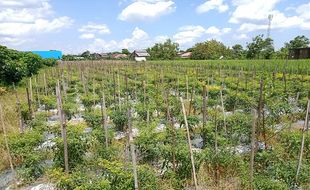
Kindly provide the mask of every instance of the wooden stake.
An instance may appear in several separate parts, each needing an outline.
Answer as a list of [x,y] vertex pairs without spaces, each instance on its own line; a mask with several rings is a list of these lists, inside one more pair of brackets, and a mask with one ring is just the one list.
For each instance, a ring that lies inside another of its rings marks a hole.
[[28,120],[32,119],[32,109],[31,102],[30,98],[29,89],[30,88],[26,87],[26,93],[27,97],[28,109],[30,116],[28,119],[30,119]]
[[21,106],[20,99],[19,99],[17,91],[14,84],[13,85],[14,91],[15,93],[17,108],[19,120],[20,129],[20,133],[24,133],[24,123],[21,112]]
[[254,189],[254,183],[253,185],[254,177],[254,164],[255,152],[256,146],[255,148],[256,142],[256,129],[257,115],[256,110],[253,110],[253,119],[252,124],[251,141],[251,148],[250,165],[250,172],[249,177],[250,175],[250,188],[251,190]]
[[46,79],[46,75],[44,72],[43,76],[44,84],[45,96],[49,95],[48,94],[47,87]]
[[131,108],[129,108],[128,111],[128,130],[129,130],[128,132],[130,147],[132,162],[134,178],[134,189],[137,190],[139,189],[138,182],[137,165],[136,161],[135,146],[133,140],[132,132],[131,117]]
[[9,160],[11,171],[14,177],[14,186],[17,186],[16,177],[16,173],[14,168],[12,159],[10,151],[10,146],[9,148],[8,140],[7,136],[6,129],[4,121],[3,110],[1,103],[0,104],[0,111],[1,123],[4,136],[5,145],[6,147]]
[[105,143],[107,149],[108,147],[108,136],[107,121],[106,108],[105,97],[104,92],[102,92],[101,105],[102,122],[102,123],[105,134]]
[[220,92],[221,104],[223,116],[224,124],[224,131],[226,135],[227,133],[226,122],[226,118],[224,105],[223,96],[222,88],[221,86]]
[[188,81],[188,77],[186,74],[186,99],[189,100],[189,86]]
[[184,98],[180,97],[181,105],[182,105],[182,109],[185,125],[187,133],[187,136],[189,148],[190,157],[192,166],[193,178],[194,180],[195,190],[197,190],[198,186],[197,182],[195,166],[195,163],[192,150],[190,135],[189,130],[187,119],[186,112],[184,104],[183,99]]
[[66,130],[66,126],[64,122],[65,118],[64,119],[64,114],[62,108],[62,102],[60,86],[59,81],[58,79],[56,88],[57,104],[58,112],[60,120],[60,124],[62,131],[62,135],[64,146],[64,156],[65,172],[68,173],[69,173],[68,156],[67,137]]
[[306,134],[309,129],[309,120],[310,104],[310,93],[309,91],[308,99],[307,110],[305,118],[304,127],[303,125],[302,135],[301,146],[299,156],[298,164],[296,174],[296,182],[297,182],[299,174],[301,169],[303,153],[305,141]]

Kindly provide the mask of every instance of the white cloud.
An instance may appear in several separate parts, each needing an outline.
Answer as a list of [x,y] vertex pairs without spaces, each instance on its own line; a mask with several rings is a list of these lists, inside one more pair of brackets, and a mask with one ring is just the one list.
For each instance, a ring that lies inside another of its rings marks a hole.
[[165,35],[159,35],[161,36],[157,36],[154,38],[154,42],[157,43],[162,43],[166,41],[168,38],[169,40],[169,36]]
[[90,22],[86,25],[82,26],[79,30],[80,32],[87,33],[93,33],[106,34],[110,34],[111,32],[107,25],[103,24],[98,24]]
[[152,20],[157,18],[163,15],[169,14],[175,10],[175,4],[173,1],[169,0],[135,0],[135,1],[124,9],[122,11],[118,17],[118,19],[122,20],[123,21],[143,21]]
[[67,27],[71,25],[73,21],[68,17],[60,17],[52,20],[40,19],[35,20],[33,23],[28,23],[8,22],[0,22],[0,35],[7,37],[19,37],[23,35],[28,35],[36,33],[41,33],[55,31],[59,30],[59,29]]
[[59,17],[54,17],[54,12],[51,6],[47,0],[0,0],[0,41],[6,45],[10,45],[17,46],[32,39],[34,35],[49,32],[56,32],[63,28],[69,27],[74,21],[70,18],[65,16]]
[[120,42],[119,45],[122,48],[130,49],[133,48],[143,47],[143,48],[147,47],[148,44],[149,46],[149,38],[148,34],[144,31],[137,27],[136,27],[132,33],[132,37],[130,38],[125,39]]
[[310,20],[310,3],[305,3],[307,4],[303,4],[297,7],[296,11],[300,16],[302,18],[306,20]]
[[239,23],[249,21],[258,21],[265,20],[269,17],[268,16],[273,10],[275,6],[280,0],[237,0],[233,1],[233,3],[236,7],[237,8],[233,11],[232,16],[229,21],[231,23]]
[[188,44],[190,44],[194,42],[198,39],[202,37],[202,36],[206,34],[206,31],[204,27],[197,25],[199,26],[184,26],[180,28],[178,33],[176,33],[173,37],[174,40],[181,45]]
[[81,39],[91,39],[95,38],[95,35],[92,33],[86,33],[82,34],[78,37]]
[[[304,20],[297,16],[293,16],[289,17],[286,16],[282,13],[278,11],[273,11],[273,18],[271,26],[272,29],[279,29],[297,27],[301,27],[305,26],[306,28],[307,23],[304,22]],[[248,23],[248,22],[241,24],[238,30],[238,31],[245,32],[250,32],[260,30],[267,30],[268,26],[268,24],[266,20],[265,24]]]
[[206,35],[211,35],[212,38],[217,38],[220,36],[230,32],[231,30],[231,28],[226,28],[220,29],[214,26],[212,26],[206,29],[203,27],[199,25],[197,26],[184,26],[180,28],[178,33],[176,33],[173,37],[174,40],[182,46],[183,45],[190,45],[197,41],[199,39],[203,37],[206,37]]
[[104,51],[110,51],[119,50],[124,48],[132,50],[135,49],[142,49],[146,48],[152,44],[152,40],[150,39],[148,34],[140,28],[136,27],[133,31],[131,37],[129,38],[124,39],[120,41],[110,40],[112,41],[107,41],[103,39],[96,38],[89,46],[88,49],[93,52]]
[[249,36],[247,34],[243,33],[241,34],[235,34],[234,33],[233,38],[239,40],[249,39]]
[[297,28],[308,30],[310,27],[310,22],[306,19],[310,18],[310,14],[308,10],[310,9],[310,3],[301,5],[295,9],[298,15],[288,16],[278,10],[275,9],[277,4],[282,0],[234,0],[232,4],[236,6],[236,8],[233,12],[231,17],[229,21],[230,23],[241,24],[238,29],[239,32],[245,33],[260,30],[267,30],[268,26],[268,15],[274,15],[271,24],[271,28],[274,29]]
[[196,8],[196,12],[199,13],[205,13],[211,10],[215,10],[213,9],[219,10],[217,11],[221,13],[227,11],[229,8],[229,6],[223,2],[225,1],[223,0],[209,0],[204,3],[200,5]]

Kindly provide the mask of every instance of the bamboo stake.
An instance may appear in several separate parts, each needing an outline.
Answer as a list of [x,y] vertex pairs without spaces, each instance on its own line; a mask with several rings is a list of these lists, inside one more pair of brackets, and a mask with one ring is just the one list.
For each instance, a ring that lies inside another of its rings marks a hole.
[[180,97],[181,105],[182,105],[182,109],[185,125],[187,133],[187,136],[189,148],[190,156],[192,167],[193,176],[195,188],[195,190],[197,190],[198,187],[196,175],[195,165],[192,149],[190,136],[188,124],[187,119],[186,112],[184,104],[183,99],[184,98]]
[[33,94],[32,83],[32,79],[30,76],[29,80],[29,84],[30,94],[30,99],[32,103],[33,101]]
[[108,147],[108,136],[107,121],[106,109],[105,96],[104,92],[102,90],[101,106],[102,122],[103,127],[105,134],[105,143],[107,149]]
[[128,111],[128,128],[129,132],[128,132],[130,147],[132,162],[134,178],[134,189],[137,190],[139,189],[138,182],[137,165],[136,161],[135,146],[133,140],[132,132],[131,117],[131,108],[129,108]]
[[173,140],[172,145],[172,158],[173,160],[172,159],[173,170],[175,173],[176,169],[176,158],[175,154],[176,142],[176,134],[174,126],[173,118],[171,117],[169,101],[169,93],[167,90],[166,97],[167,114],[167,119],[169,124],[170,124],[172,131],[173,135],[172,135]]
[[256,127],[257,115],[256,110],[251,111],[253,112],[252,130],[251,135],[251,149],[250,166],[250,175],[249,173],[250,179],[250,188],[251,190],[254,189],[253,183],[254,179],[254,164],[255,152],[256,146],[255,148],[256,142]]
[[302,135],[301,146],[299,156],[298,164],[296,174],[296,182],[297,182],[299,174],[301,169],[303,153],[304,149],[305,140],[307,131],[309,130],[309,120],[310,104],[310,93],[309,91],[308,99],[307,110],[305,118],[304,127],[303,125]]
[[46,75],[44,72],[43,77],[44,85],[45,95],[46,97],[48,93],[47,90],[47,84],[46,79]]
[[121,109],[121,104],[120,91],[120,83],[119,72],[117,75],[117,80],[118,94],[118,104],[120,111]]
[[7,133],[6,134],[6,129],[4,121],[3,110],[1,103],[0,104],[0,111],[1,123],[3,131],[5,144],[7,150],[9,162],[11,171],[14,177],[14,184],[12,185],[17,186],[16,175],[15,169],[14,168],[12,159],[10,149],[8,142]]
[[17,91],[14,84],[13,85],[14,91],[15,93],[17,108],[19,120],[20,129],[20,133],[24,133],[24,124],[21,112],[21,106],[20,99],[19,99]]
[[221,86],[220,92],[221,104],[223,116],[224,124],[224,131],[226,135],[227,133],[226,122],[226,118],[224,104],[223,97],[222,88]]
[[207,117],[207,106],[208,98],[207,93],[208,95],[207,91],[208,91],[207,85],[204,85],[203,90],[203,105],[202,109],[203,115],[203,136],[202,134],[203,140],[203,147],[207,146],[206,145],[206,141],[207,139],[205,134],[207,133],[206,125]]
[[29,89],[30,88],[26,87],[26,91],[27,99],[28,109],[30,116],[28,119],[30,119],[28,120],[32,119],[32,110],[31,106],[32,108],[31,103],[29,91]]
[[61,93],[59,81],[58,79],[56,88],[57,104],[58,112],[60,120],[60,124],[62,131],[62,135],[64,146],[64,156],[65,172],[68,173],[69,173],[68,156],[68,148],[67,141],[66,126],[64,122],[64,114],[62,108],[62,104]]
[[186,74],[186,98],[188,101],[189,97],[189,86],[188,81],[188,77]]

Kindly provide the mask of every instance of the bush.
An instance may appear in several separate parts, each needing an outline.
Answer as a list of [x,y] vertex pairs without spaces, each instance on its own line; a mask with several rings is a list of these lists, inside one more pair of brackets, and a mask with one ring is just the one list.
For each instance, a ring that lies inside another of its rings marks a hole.
[[[88,147],[87,140],[84,133],[83,134],[84,128],[83,126],[68,126],[67,129],[67,134],[68,154],[68,160],[69,168],[70,170],[74,168],[78,165],[82,163],[83,163],[83,159],[84,155],[85,154]],[[54,149],[55,157],[54,155],[54,160],[55,166],[64,168],[64,146],[63,139],[59,137],[56,141],[56,145]]]
[[111,117],[113,121],[114,125],[115,123],[116,130],[120,131],[124,131],[125,128],[128,123],[128,120],[127,113],[126,109],[123,108],[122,110],[118,110],[114,111]]

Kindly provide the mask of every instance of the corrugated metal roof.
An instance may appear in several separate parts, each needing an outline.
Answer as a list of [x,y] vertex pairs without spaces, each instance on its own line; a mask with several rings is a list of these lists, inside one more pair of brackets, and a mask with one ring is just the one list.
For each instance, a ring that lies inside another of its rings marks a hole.
[[149,57],[150,56],[148,52],[145,50],[135,50],[134,52],[136,56],[141,57]]

